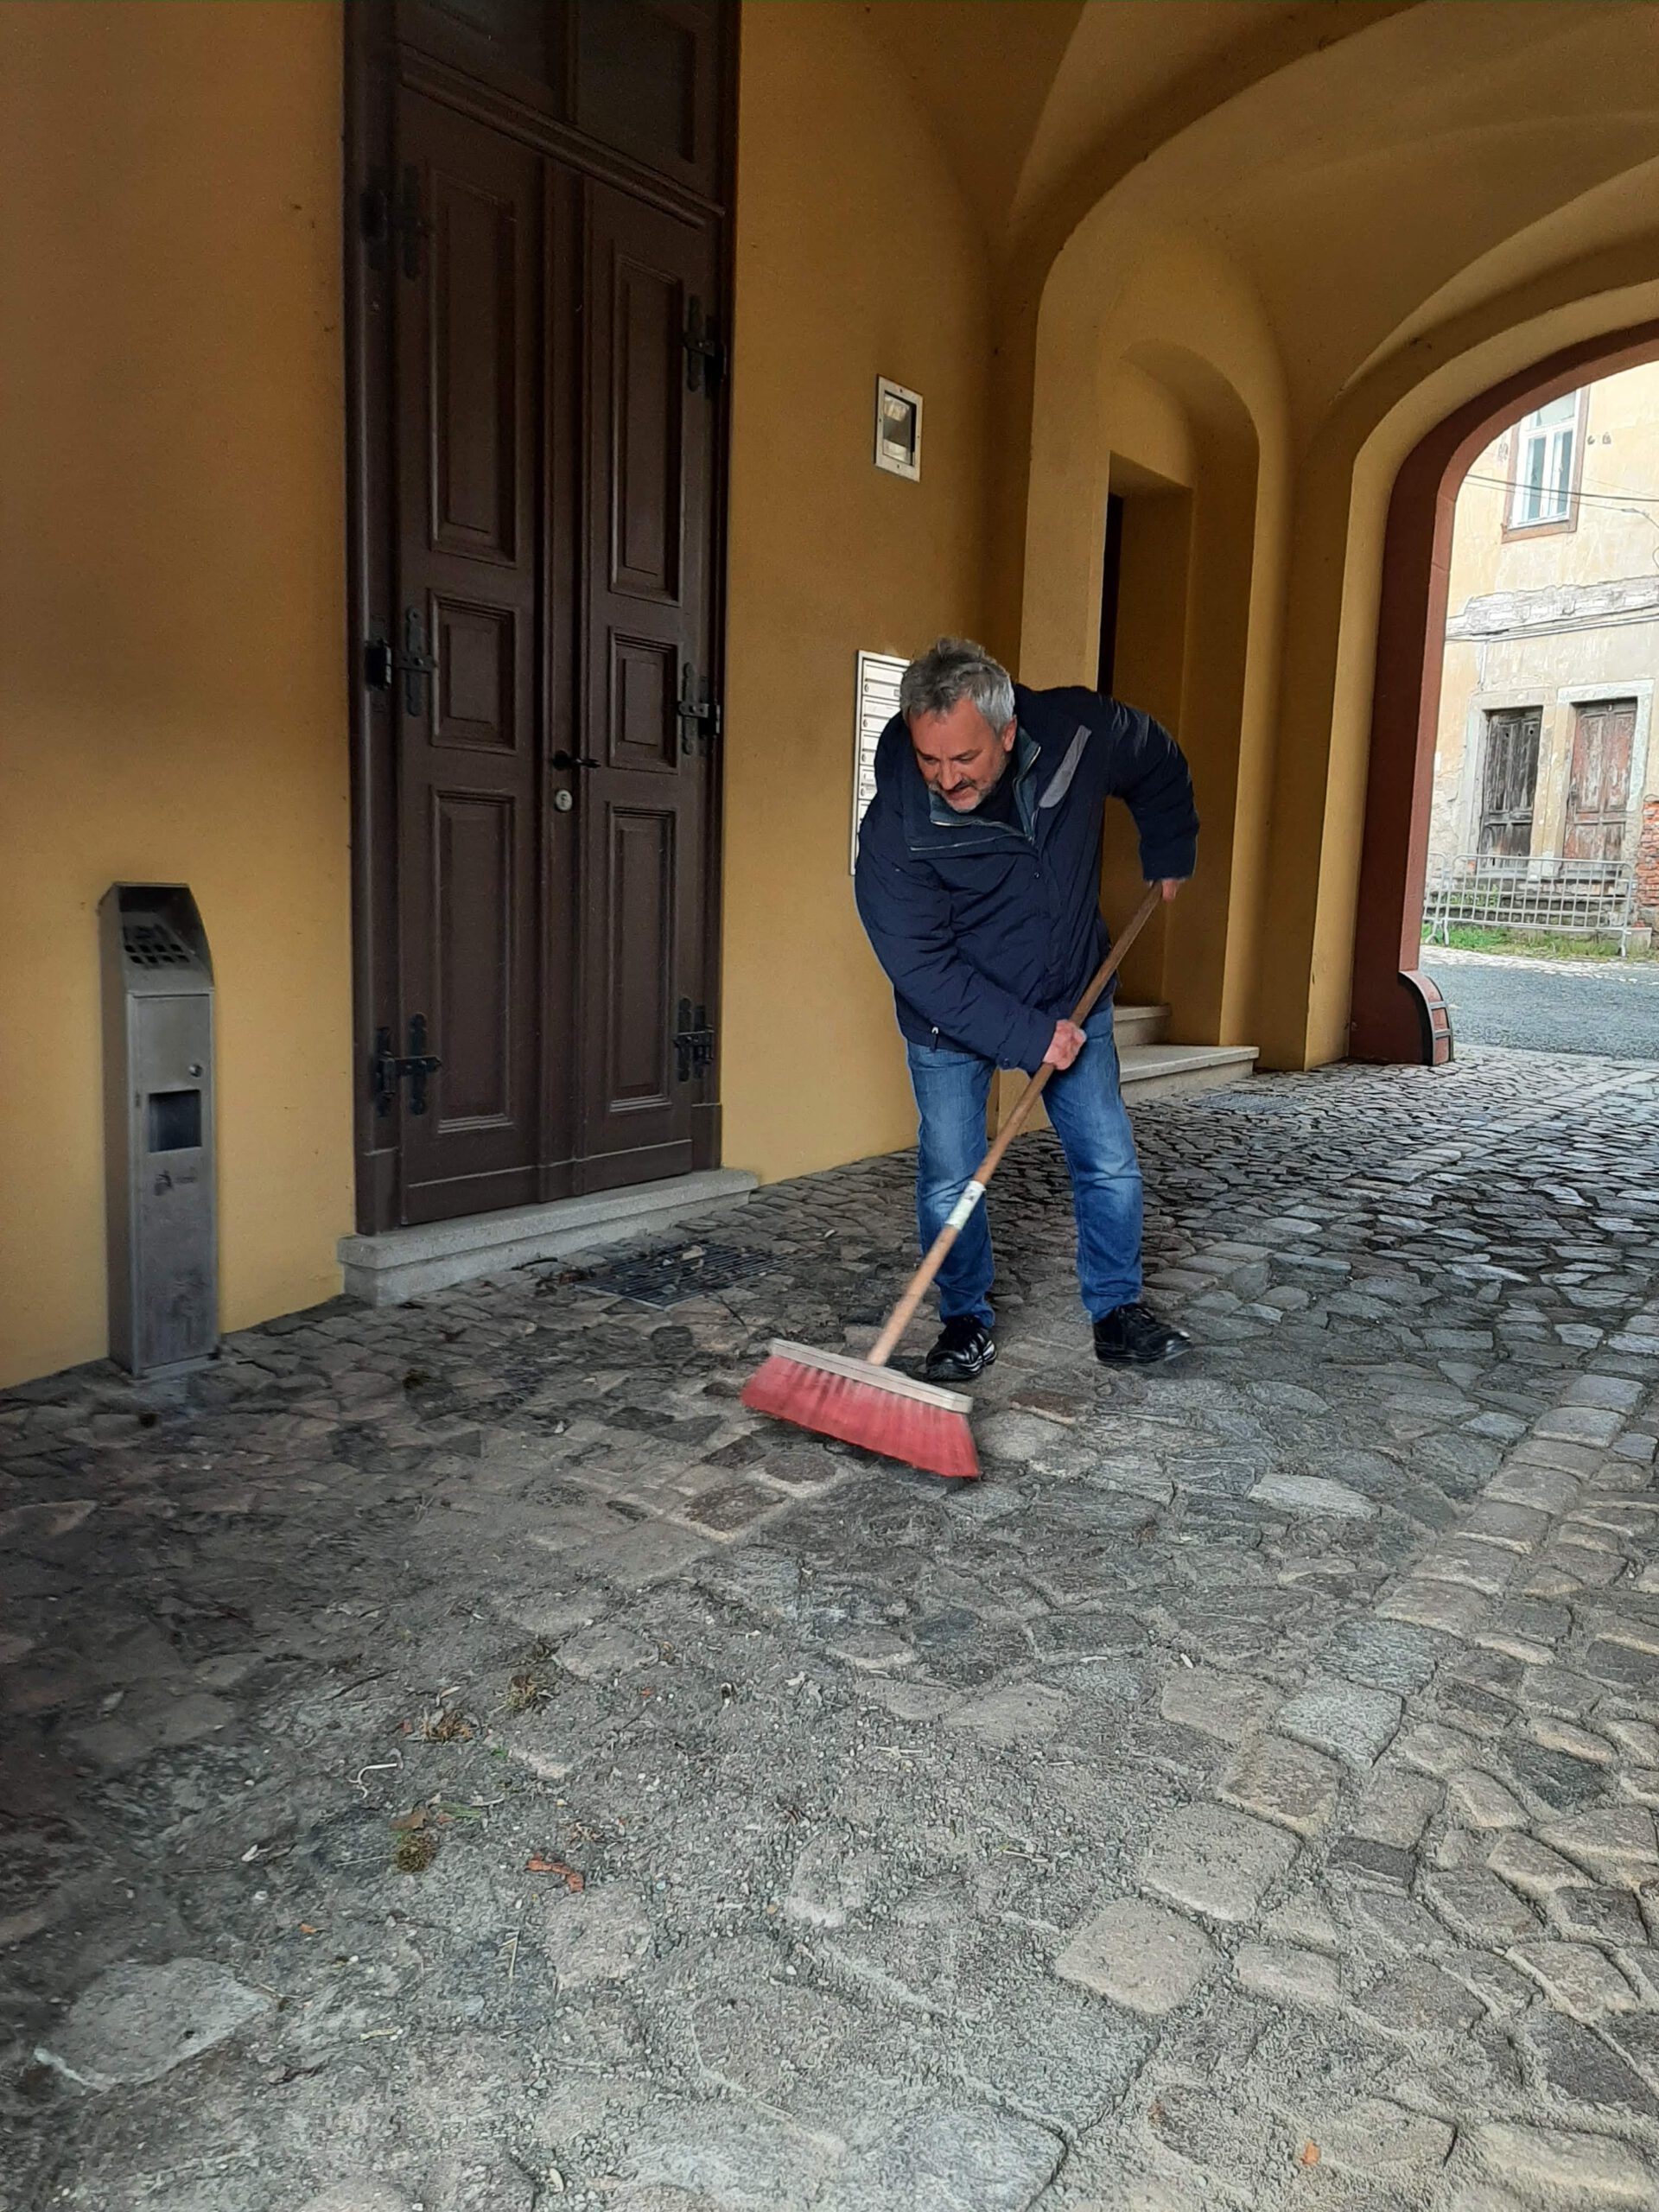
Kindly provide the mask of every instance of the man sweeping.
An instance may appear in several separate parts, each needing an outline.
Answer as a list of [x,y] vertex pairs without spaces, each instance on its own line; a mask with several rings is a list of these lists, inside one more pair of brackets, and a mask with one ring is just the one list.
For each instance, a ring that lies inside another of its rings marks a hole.
[[[875,759],[875,795],[862,821],[855,872],[856,905],[877,957],[893,984],[920,1120],[916,1209],[924,1252],[953,1212],[984,1149],[987,1096],[996,1068],[1053,1066],[1044,1101],[1064,1150],[1074,1192],[1079,1281],[1099,1360],[1147,1365],[1180,1357],[1189,1340],[1141,1302],[1142,1185],[1121,1092],[1109,995],[1080,1028],[1066,1017],[1108,948],[1098,900],[1104,801],[1115,796],[1128,804],[1139,833],[1142,874],[1172,899],[1193,869],[1198,824],[1188,766],[1171,735],[1146,715],[1084,689],[1027,690],[971,641],[944,638],[904,673],[899,714],[881,735]],[[984,1204],[975,1206],[938,1273],[942,1331],[924,1366],[931,1382],[976,1377],[995,1358],[993,1250]]]

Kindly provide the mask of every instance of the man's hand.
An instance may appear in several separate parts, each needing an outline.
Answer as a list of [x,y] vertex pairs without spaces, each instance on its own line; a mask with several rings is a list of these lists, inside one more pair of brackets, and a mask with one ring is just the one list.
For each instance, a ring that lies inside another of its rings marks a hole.
[[1057,1022],[1053,1037],[1045,1055],[1043,1064],[1065,1071],[1071,1066],[1087,1041],[1084,1029],[1070,1020],[1062,1019]]
[[1160,881],[1163,898],[1166,902],[1173,901],[1183,887],[1185,879],[1164,879]]

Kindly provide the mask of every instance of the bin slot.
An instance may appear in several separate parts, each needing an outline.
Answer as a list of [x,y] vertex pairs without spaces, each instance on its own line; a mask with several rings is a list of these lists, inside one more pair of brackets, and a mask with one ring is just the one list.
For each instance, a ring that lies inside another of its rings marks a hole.
[[198,1088],[150,1093],[149,1099],[149,1151],[154,1154],[201,1147],[201,1091]]

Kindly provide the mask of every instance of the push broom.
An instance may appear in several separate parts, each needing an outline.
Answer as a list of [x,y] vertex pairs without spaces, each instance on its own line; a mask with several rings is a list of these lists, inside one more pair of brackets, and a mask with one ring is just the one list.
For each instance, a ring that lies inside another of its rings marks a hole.
[[[766,1360],[741,1393],[749,1408],[947,1478],[976,1478],[981,1471],[969,1422],[970,1397],[888,1370],[887,1363],[926,1290],[968,1221],[1010,1143],[1028,1119],[1055,1069],[1046,1063],[1033,1073],[868,1354],[861,1358],[774,1339]],[[1070,1018],[1082,1027],[1161,899],[1160,888],[1154,885],[1079,1000]]]

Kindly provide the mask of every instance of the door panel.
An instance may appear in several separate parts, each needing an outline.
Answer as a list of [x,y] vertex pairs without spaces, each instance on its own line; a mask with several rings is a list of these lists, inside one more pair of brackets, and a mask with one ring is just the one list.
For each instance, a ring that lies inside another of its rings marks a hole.
[[1616,701],[1578,709],[1567,802],[1565,849],[1566,857],[1616,862],[1624,857],[1629,824],[1630,775],[1636,709],[1634,701]]
[[596,766],[583,776],[582,1002],[578,1033],[583,1098],[582,1188],[690,1170],[694,1107],[714,1094],[711,1073],[674,1048],[682,999],[694,1010],[709,1000],[706,846],[714,750],[702,728],[679,711],[703,698],[712,632],[710,495],[716,412],[701,378],[692,390],[684,342],[691,298],[713,302],[715,258],[711,232],[589,183],[583,289],[588,334],[586,747]]
[[399,101],[400,162],[423,219],[414,272],[399,282],[397,315],[400,611],[396,633],[406,661],[422,643],[436,665],[428,673],[401,673],[392,702],[399,727],[399,912],[405,1049],[413,1017],[426,1017],[428,1048],[443,1063],[428,1086],[428,1111],[403,1113],[403,1220],[417,1223],[534,1198],[539,1150],[537,1028],[542,1001],[538,879],[538,429],[542,401],[542,183],[538,157],[501,135],[408,92]]

